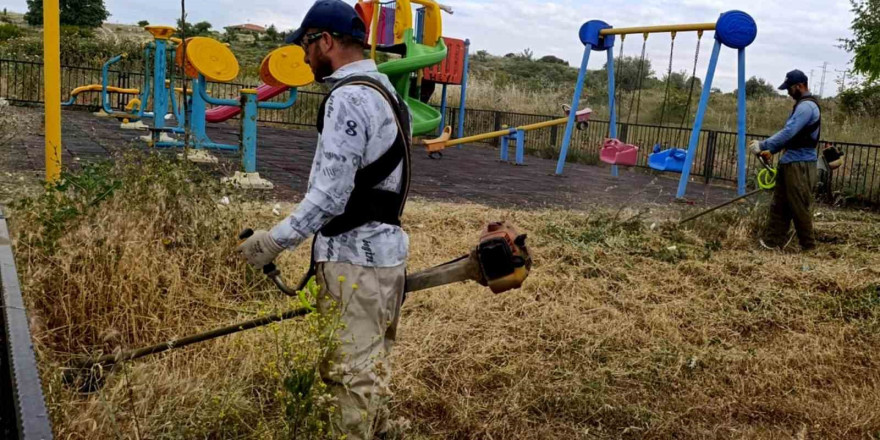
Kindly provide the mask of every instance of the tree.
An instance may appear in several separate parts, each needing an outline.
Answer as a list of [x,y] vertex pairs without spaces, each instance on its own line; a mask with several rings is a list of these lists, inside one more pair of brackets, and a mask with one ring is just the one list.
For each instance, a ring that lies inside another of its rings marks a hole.
[[212,26],[209,22],[203,21],[193,24],[188,22],[184,22],[180,19],[177,19],[177,35],[179,36],[183,35],[184,30],[187,38],[197,36],[203,36],[210,35]]
[[266,30],[266,36],[268,40],[273,42],[278,41],[279,35],[279,33],[277,29],[274,24],[271,24]]
[[475,56],[476,60],[481,61],[487,61],[489,57],[489,53],[485,50],[478,50]]
[[763,79],[753,76],[747,80],[745,85],[746,99],[758,99],[768,97],[776,96],[777,94],[775,87]]
[[853,65],[853,72],[867,76],[867,83],[872,83],[880,77],[880,0],[851,0],[852,10],[855,16],[852,23],[853,39],[843,39],[843,48],[854,54]]
[[534,53],[532,52],[530,48],[526,48],[519,56],[521,58],[528,61],[532,61]]
[[558,64],[568,66],[568,62],[562,59],[556,57],[552,55],[546,55],[538,60],[538,62],[554,64]]
[[145,20],[142,20],[137,23],[137,25],[140,27],[145,27],[149,25],[149,21]]
[[[644,59],[640,70],[640,58],[635,56],[625,56],[617,59],[614,67],[615,71],[616,86],[624,91],[632,91],[640,88],[650,88],[650,83],[654,74],[651,63],[649,59]],[[607,77],[607,63],[601,70],[602,75]],[[641,71],[641,77],[638,75]]]
[[[60,25],[79,26],[93,28],[100,27],[104,21],[110,16],[109,12],[105,8],[103,0],[59,0],[60,16]],[[28,11],[25,15],[25,19],[27,23],[33,26],[41,26],[43,22],[43,0],[27,0]]]

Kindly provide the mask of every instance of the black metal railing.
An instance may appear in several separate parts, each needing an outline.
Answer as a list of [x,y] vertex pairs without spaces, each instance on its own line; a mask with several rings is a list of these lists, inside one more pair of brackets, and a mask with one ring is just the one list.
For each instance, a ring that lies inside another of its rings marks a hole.
[[[847,198],[876,204],[880,202],[880,146],[874,145],[823,140],[823,144],[833,144],[846,153],[845,165],[833,173],[832,188]],[[736,133],[716,130],[704,130],[699,133],[696,155],[691,175],[705,182],[735,182],[737,173],[736,156]],[[15,103],[42,103],[42,63],[36,62],[0,59],[0,97]],[[686,147],[691,135],[691,129],[669,126],[618,123],[618,136],[621,140],[638,145],[641,149],[637,166],[647,168],[648,155],[658,142],[663,147]],[[477,109],[466,109],[464,132],[470,134],[499,130],[505,126],[518,126],[556,119],[562,115],[544,115]],[[315,127],[318,108],[324,93],[300,91],[296,105],[283,111],[260,110],[258,117],[260,122],[290,125],[300,128]],[[602,143],[609,131],[609,121],[592,120],[586,130],[573,133],[567,160],[597,164]],[[565,126],[556,126],[527,133],[524,149],[530,154],[550,158],[558,157]],[[67,99],[71,90],[83,84],[101,84],[101,69],[92,67],[62,66],[62,99]],[[127,88],[141,88],[145,77],[142,72],[109,70],[109,84]],[[241,88],[258,86],[256,83],[208,83],[208,92],[215,97],[236,98]],[[447,125],[458,128],[459,109],[449,107],[446,116]],[[113,95],[113,105],[121,109],[134,96],[128,95]],[[96,106],[101,103],[96,92],[80,100],[83,105]],[[749,157],[748,170],[750,177],[758,165],[755,158]],[[766,135],[748,134],[748,140],[765,139]],[[282,94],[272,100],[285,100],[288,94]],[[176,79],[176,86],[182,86],[182,80]],[[497,146],[498,140],[487,141]]]

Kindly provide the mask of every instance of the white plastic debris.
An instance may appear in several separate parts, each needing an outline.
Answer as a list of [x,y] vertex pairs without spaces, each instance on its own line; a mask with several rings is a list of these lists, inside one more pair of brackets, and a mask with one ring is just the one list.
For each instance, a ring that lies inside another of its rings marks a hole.
[[273,208],[272,213],[277,216],[281,215],[281,210],[280,212],[281,206],[280,204],[275,204]]
[[230,200],[228,196],[225,196],[220,199],[219,203],[223,205],[228,205],[230,204]]

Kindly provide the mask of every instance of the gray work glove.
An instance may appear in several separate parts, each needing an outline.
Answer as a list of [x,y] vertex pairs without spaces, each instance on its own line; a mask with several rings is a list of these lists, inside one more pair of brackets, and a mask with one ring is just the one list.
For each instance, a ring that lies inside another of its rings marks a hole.
[[258,230],[237,247],[237,251],[255,268],[260,269],[272,262],[285,249],[277,244],[268,231],[262,230]]
[[761,146],[760,141],[755,140],[750,142],[749,147],[750,152],[755,155],[760,155],[762,150],[761,151]]

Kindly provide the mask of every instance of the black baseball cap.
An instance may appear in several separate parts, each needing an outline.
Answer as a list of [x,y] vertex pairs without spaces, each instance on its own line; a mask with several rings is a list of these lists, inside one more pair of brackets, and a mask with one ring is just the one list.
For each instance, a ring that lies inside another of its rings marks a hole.
[[784,83],[779,86],[779,90],[787,90],[790,86],[803,83],[804,84],[808,84],[808,77],[801,71],[796,69],[791,71],[786,74],[786,78]]
[[349,35],[361,40],[366,40],[366,27],[363,21],[352,6],[340,0],[319,0],[307,12],[299,28],[285,39],[286,44],[300,44],[304,38],[306,30],[311,28],[324,30],[344,35]]

